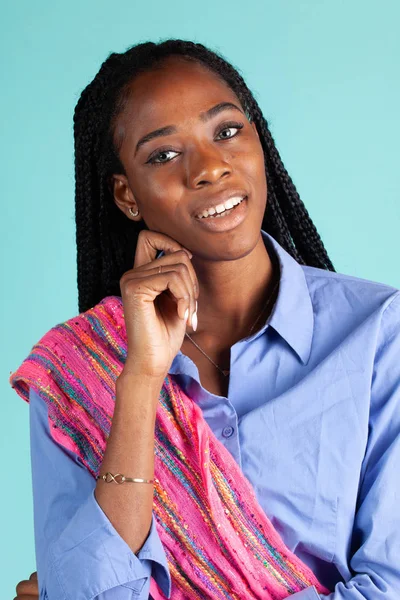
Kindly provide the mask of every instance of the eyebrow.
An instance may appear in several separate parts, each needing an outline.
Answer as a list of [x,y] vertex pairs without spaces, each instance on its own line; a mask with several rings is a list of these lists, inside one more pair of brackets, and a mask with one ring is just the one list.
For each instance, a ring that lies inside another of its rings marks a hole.
[[[177,132],[177,127],[173,125],[169,125],[153,131],[140,138],[136,146],[135,155],[136,155],[140,147],[154,139],[160,137],[170,135]],[[236,105],[230,102],[221,102],[208,110],[204,112],[200,113],[199,117],[201,122],[206,122],[210,120],[217,115],[223,111],[228,110],[235,109],[244,114],[242,110]]]

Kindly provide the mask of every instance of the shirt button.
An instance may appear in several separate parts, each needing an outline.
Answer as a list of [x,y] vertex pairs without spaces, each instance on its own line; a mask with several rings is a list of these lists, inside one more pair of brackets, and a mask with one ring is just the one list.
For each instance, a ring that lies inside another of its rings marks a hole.
[[222,431],[222,433],[223,437],[227,438],[231,437],[234,431],[234,428],[230,426],[226,426]]

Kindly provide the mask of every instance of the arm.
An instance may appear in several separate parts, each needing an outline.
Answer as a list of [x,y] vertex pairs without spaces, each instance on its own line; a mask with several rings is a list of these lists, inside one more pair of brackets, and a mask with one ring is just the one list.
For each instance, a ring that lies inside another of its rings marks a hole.
[[400,588],[400,479],[399,475],[400,461],[400,295],[397,295],[383,315],[380,333],[378,338],[371,392],[371,401],[368,442],[361,472],[357,508],[351,541],[350,566],[354,575],[349,581],[337,584],[332,594],[319,596],[325,600],[398,600]]
[[151,574],[161,588],[168,597],[170,589],[170,577],[165,554],[152,517],[149,533],[137,556],[119,534],[98,503],[94,493],[96,482],[77,455],[57,444],[50,434],[46,404],[34,391],[30,389],[30,427],[36,557],[40,594],[40,598],[51,600],[68,600],[78,598],[86,598],[96,600],[143,600],[148,598]]

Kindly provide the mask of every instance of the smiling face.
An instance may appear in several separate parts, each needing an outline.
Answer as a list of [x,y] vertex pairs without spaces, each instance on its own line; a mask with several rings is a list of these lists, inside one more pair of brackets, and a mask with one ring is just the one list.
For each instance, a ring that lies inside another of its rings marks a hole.
[[[148,228],[168,235],[187,248],[195,255],[210,260],[230,260],[239,258],[251,252],[258,242],[266,204],[267,189],[263,152],[255,125],[248,120],[236,95],[219,77],[203,65],[177,57],[168,57],[160,68],[138,75],[130,85],[130,96],[122,113],[117,119],[114,137],[126,175],[114,174],[114,199],[117,205],[129,218],[137,220],[143,218]],[[248,197],[229,216],[198,219],[199,213],[222,203],[231,195]],[[129,214],[130,207],[141,212],[136,219]]]

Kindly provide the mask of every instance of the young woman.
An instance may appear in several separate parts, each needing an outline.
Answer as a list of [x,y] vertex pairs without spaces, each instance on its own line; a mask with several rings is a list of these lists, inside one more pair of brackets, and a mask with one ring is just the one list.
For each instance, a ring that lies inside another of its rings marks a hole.
[[[400,294],[389,286],[335,273],[319,236],[281,160],[259,106],[238,72],[223,58],[202,45],[180,40],[136,45],[123,54],[111,54],[81,96],[75,111],[76,207],[79,315],[47,332],[9,381],[30,406],[36,557],[40,597],[56,600],[79,598],[113,600],[155,598],[188,598],[376,600],[397,599],[400,588],[400,519],[396,502],[399,496],[400,432]],[[19,586],[18,593],[33,593],[35,578]]]

